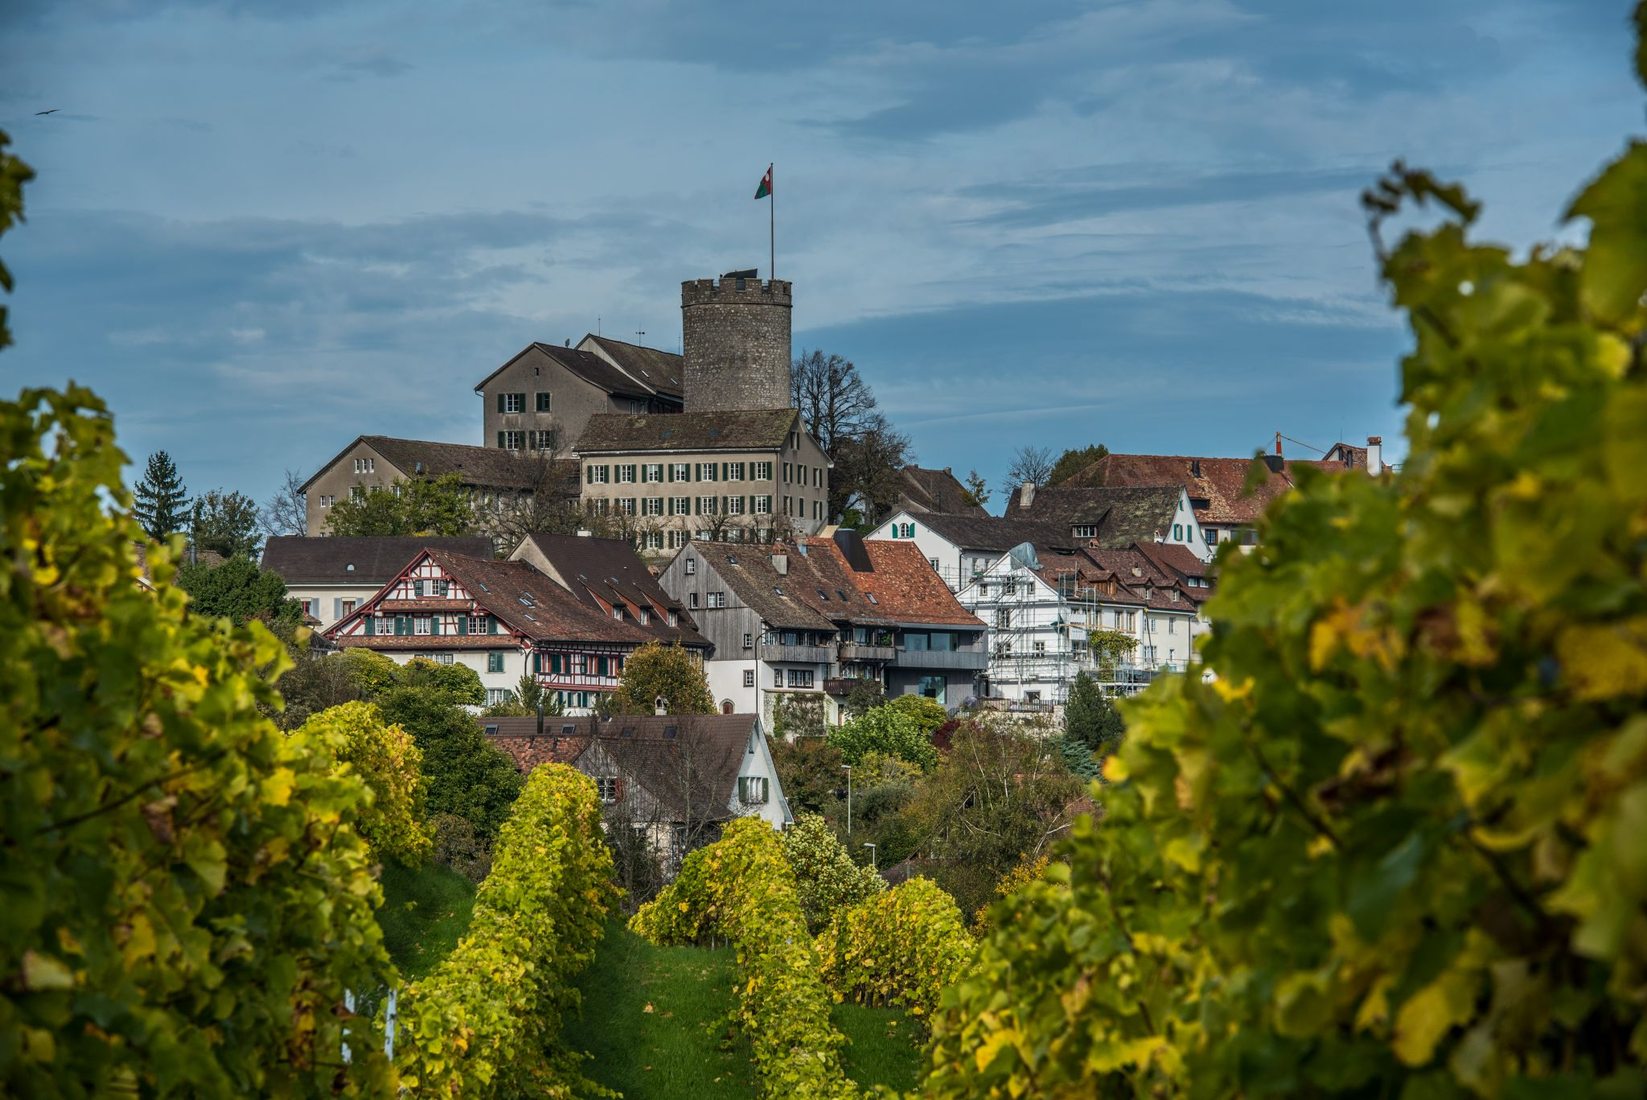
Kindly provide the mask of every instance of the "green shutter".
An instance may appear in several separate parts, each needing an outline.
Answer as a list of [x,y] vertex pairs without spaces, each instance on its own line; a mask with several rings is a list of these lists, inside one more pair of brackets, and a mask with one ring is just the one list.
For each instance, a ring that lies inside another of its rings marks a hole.
[[460,614],[456,616],[456,633],[460,635],[467,635],[469,632],[469,622],[467,614]]
[[496,617],[488,615],[487,620],[487,634],[494,635],[498,633],[498,623]]
[[497,394],[496,404],[497,402],[497,411],[500,413],[504,412],[505,404],[505,395],[501,392]]
[[374,636],[375,632],[375,615],[367,614],[364,619],[364,632],[366,636]]

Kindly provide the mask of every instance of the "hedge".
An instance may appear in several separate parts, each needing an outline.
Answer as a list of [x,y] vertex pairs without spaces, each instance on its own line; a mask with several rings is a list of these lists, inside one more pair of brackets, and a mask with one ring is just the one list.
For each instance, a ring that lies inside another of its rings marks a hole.
[[914,1016],[929,1019],[944,988],[958,981],[971,965],[976,945],[953,898],[929,879],[915,878],[839,912],[830,925],[815,941],[823,979],[838,996],[861,1004],[906,1006]]
[[741,818],[728,825],[720,841],[689,854],[674,882],[633,917],[630,928],[656,944],[696,943],[712,935],[723,936],[735,945],[739,971],[737,1021],[750,1040],[762,1096],[809,1100],[834,1100],[858,1096],[857,1088],[845,1075],[840,1055],[843,1038],[830,1022],[831,997],[824,985],[796,892],[796,885],[777,832],[759,818]]
[[402,1001],[403,1060],[397,1050],[402,1086],[414,1095],[480,1097],[525,1094],[560,1097],[596,1089],[579,1072],[580,1055],[557,1046],[562,1019],[580,998],[571,979],[590,962],[618,892],[612,881],[612,859],[602,837],[599,803],[594,782],[565,765],[543,765],[533,771],[501,830],[491,872],[479,888],[469,930],[450,956],[429,976],[409,989]]

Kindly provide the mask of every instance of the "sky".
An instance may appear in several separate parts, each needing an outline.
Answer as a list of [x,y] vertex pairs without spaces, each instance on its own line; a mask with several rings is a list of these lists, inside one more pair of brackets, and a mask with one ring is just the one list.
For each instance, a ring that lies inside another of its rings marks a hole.
[[794,281],[794,344],[852,358],[923,465],[980,471],[996,488],[1021,445],[1200,455],[1248,455],[1280,433],[1316,448],[1377,435],[1400,457],[1399,360],[1409,338],[1379,285],[1357,197],[1396,157],[1463,181],[1486,205],[1479,236],[1515,246],[1583,236],[1561,216],[1578,186],[1643,127],[1623,0],[990,0],[842,0],[829,4],[646,0],[7,0],[0,4],[0,126],[39,175],[26,192],[27,222],[0,241],[17,286],[10,298],[15,346],[0,353],[0,387],[88,383],[110,403],[128,457],[169,450],[192,491],[224,486],[266,499],[288,468],[308,477],[360,433],[481,443],[480,380],[531,341],[576,340],[590,330],[678,350],[680,281],[768,263],[768,203],[751,198],[768,163],[775,162],[777,276]]

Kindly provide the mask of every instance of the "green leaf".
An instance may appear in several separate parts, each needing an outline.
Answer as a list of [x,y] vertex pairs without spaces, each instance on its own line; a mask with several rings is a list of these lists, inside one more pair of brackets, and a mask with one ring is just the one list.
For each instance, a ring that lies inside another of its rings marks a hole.
[[1591,220],[1591,235],[1582,277],[1584,305],[1602,322],[1619,323],[1637,311],[1647,288],[1647,143],[1633,141],[1627,151],[1579,194],[1568,211],[1568,218],[1585,217]]

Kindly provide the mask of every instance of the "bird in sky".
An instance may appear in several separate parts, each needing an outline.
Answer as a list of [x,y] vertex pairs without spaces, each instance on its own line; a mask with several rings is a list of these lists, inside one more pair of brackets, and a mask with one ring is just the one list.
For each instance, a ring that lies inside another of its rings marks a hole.
[[53,108],[51,109],[36,112],[34,113],[38,116],[48,115],[56,112],[61,109]]

